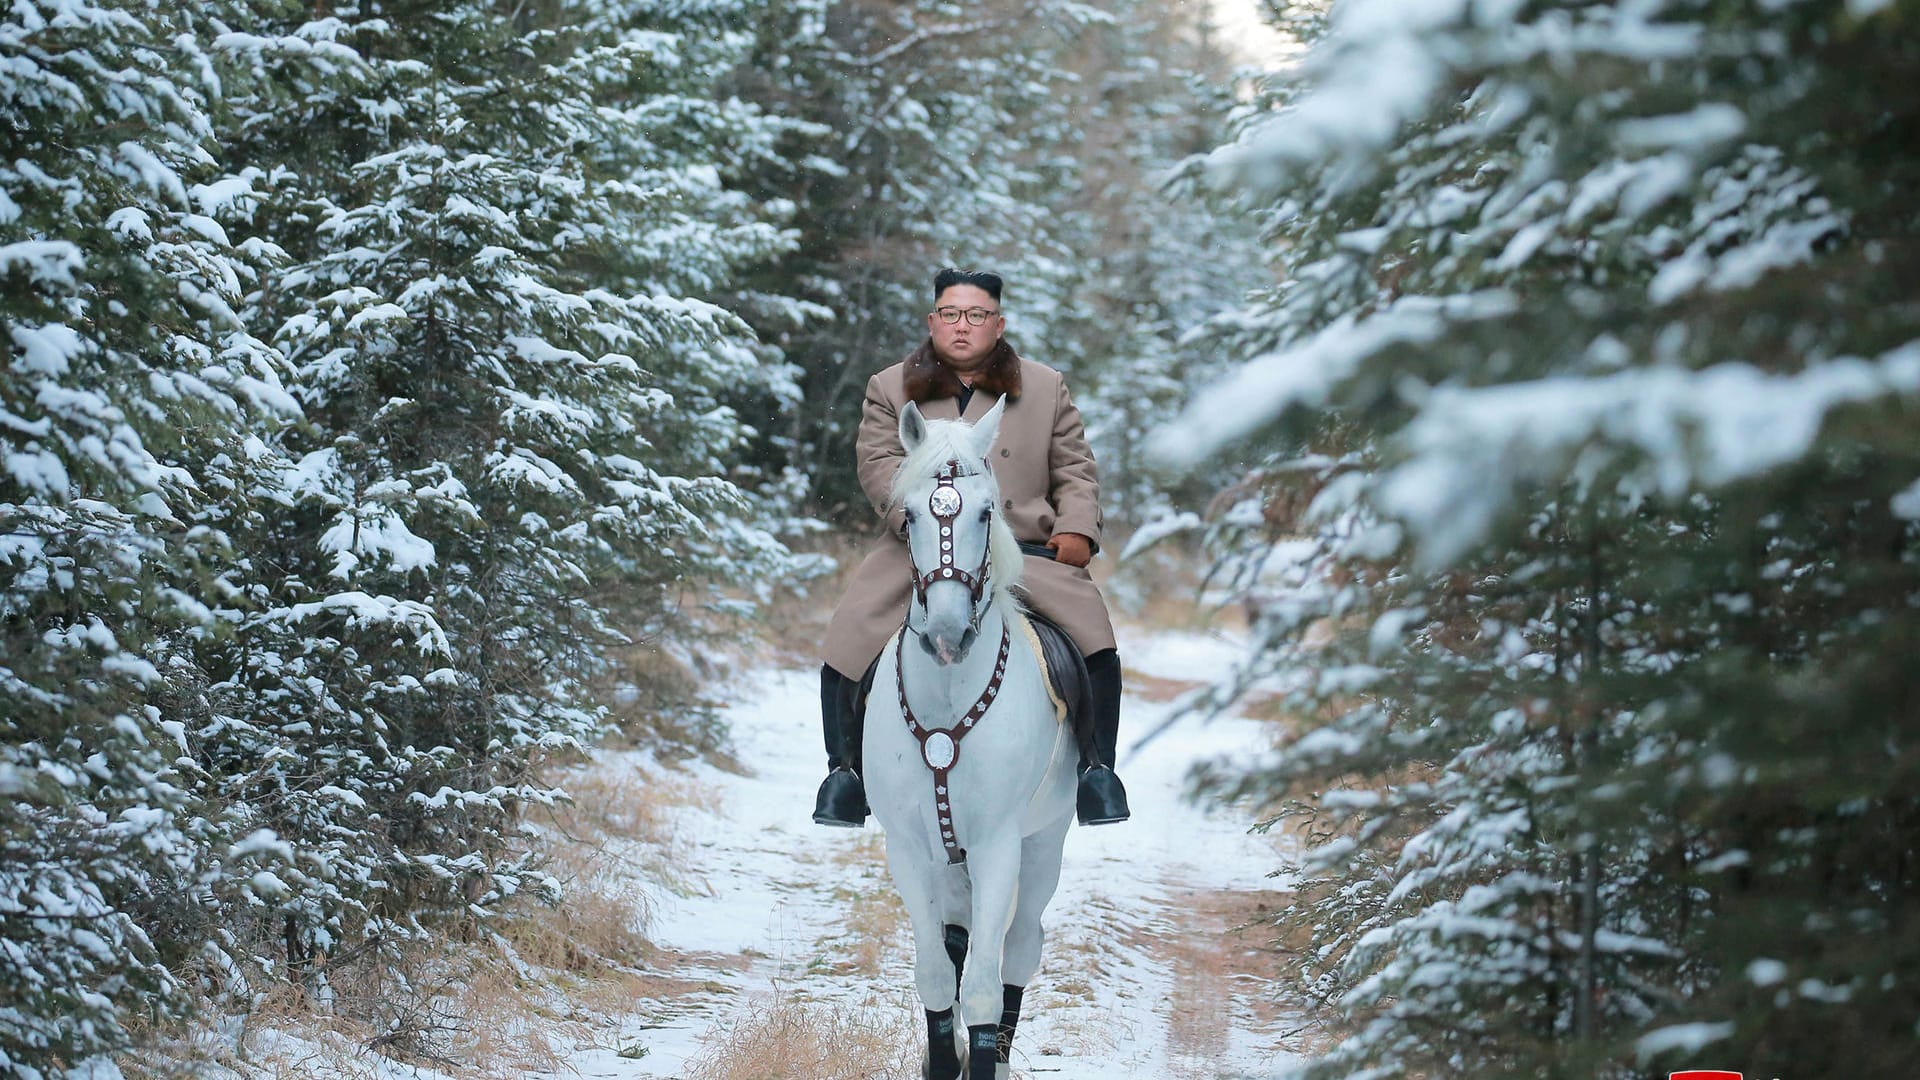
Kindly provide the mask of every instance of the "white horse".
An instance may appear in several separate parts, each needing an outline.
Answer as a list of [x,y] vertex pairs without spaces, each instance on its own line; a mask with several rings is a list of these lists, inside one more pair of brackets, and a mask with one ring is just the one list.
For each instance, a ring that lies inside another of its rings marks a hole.
[[934,1079],[1004,1080],[1022,992],[1039,965],[1043,934],[1041,916],[1058,883],[1064,839],[1075,812],[1077,744],[1050,692],[1030,627],[1011,589],[1019,577],[1023,554],[999,512],[1000,493],[987,461],[1005,406],[1004,399],[976,424],[926,420],[911,402],[900,414],[900,435],[907,452],[894,482],[894,502],[905,509],[915,584],[903,630],[889,643],[877,667],[864,730],[864,776],[869,804],[885,833],[888,868],[913,922],[916,986],[927,1012],[929,1045],[925,1076]]

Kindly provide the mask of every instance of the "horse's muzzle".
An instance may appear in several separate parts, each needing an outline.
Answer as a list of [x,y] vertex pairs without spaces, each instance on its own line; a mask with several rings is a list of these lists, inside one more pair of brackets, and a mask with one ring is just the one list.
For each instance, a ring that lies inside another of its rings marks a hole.
[[950,665],[964,660],[978,637],[977,629],[969,624],[955,642],[943,635],[921,635],[921,643],[924,649],[942,665]]

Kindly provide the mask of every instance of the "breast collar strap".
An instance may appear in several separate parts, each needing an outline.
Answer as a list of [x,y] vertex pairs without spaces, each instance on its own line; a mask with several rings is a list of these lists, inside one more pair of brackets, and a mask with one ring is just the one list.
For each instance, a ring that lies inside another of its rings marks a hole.
[[939,524],[940,556],[938,565],[923,575],[910,565],[915,596],[924,608],[928,586],[938,581],[955,580],[970,587],[972,601],[971,624],[977,629],[984,614],[982,600],[986,594],[990,576],[991,541],[985,546],[977,572],[971,573],[956,566],[953,559],[953,525],[965,504],[953,482],[961,474],[958,460],[948,460],[936,475],[937,486],[929,500],[929,510]]
[[904,632],[896,638],[896,681],[901,711],[911,732],[920,743],[924,763],[933,772],[935,811],[941,839],[949,864],[964,863],[967,852],[957,844],[949,792],[949,777],[958,760],[960,740],[978,723],[994,702],[1003,681],[1010,653],[1010,628],[1003,622],[1003,632],[992,676],[980,696],[951,728],[927,728],[916,716],[908,702],[904,676]]

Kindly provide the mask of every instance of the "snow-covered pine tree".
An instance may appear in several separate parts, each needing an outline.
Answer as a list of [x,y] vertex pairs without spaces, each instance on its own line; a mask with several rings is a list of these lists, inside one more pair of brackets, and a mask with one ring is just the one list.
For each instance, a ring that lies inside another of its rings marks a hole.
[[276,353],[248,333],[234,309],[253,257],[232,245],[224,227],[248,191],[247,177],[222,175],[210,150],[218,85],[208,57],[165,9],[116,2],[41,4],[27,0],[0,17],[6,152],[0,155],[0,318],[9,351],[0,388],[0,892],[0,1072],[33,1079],[126,1043],[128,1020],[151,1021],[178,1013],[184,964],[198,964],[221,902],[247,887],[215,872],[220,861],[239,871],[253,855],[229,849],[231,821],[202,802],[187,728],[202,706],[190,689],[204,682],[200,644],[220,630],[211,608],[230,545],[204,518],[271,451],[244,439],[246,428],[297,412],[281,385]]
[[[1302,733],[1272,758],[1222,778],[1292,804],[1315,840],[1294,912],[1316,935],[1295,973],[1348,1013],[1344,1038],[1303,1075],[1632,1076],[1692,1065],[1770,1074],[1903,1075],[1916,1043],[1915,723],[1920,441],[1910,417],[1920,394],[1918,107],[1902,87],[1920,71],[1914,5],[1869,0],[1498,4],[1347,0],[1306,66],[1302,93],[1219,155],[1218,166],[1264,205],[1287,278],[1241,318],[1246,366],[1197,400],[1166,444],[1176,457],[1265,446],[1268,500],[1239,547],[1248,560],[1293,554],[1261,583],[1263,652],[1222,695],[1260,679],[1285,679]],[[1280,504],[1309,505],[1307,550],[1275,545]]]
[[[776,280],[755,291],[744,284],[748,270],[782,259],[799,244],[791,201],[756,197],[746,189],[763,171],[792,169],[784,155],[797,141],[819,133],[806,121],[744,101],[732,91],[733,76],[749,63],[777,0],[624,0],[604,13],[632,35],[647,32],[671,36],[674,75],[664,90],[655,71],[619,87],[580,85],[580,93],[624,115],[589,165],[603,175],[623,177],[649,192],[645,213],[629,213],[581,268],[596,280],[639,294],[693,297],[784,326],[801,325],[818,311]],[[653,419],[646,438],[684,454],[665,463],[680,474],[733,480],[725,512],[704,514],[703,526],[671,541],[681,557],[666,579],[646,560],[627,564],[628,573],[653,587],[632,593],[640,602],[625,612],[626,625],[653,635],[671,624],[684,637],[716,628],[698,624],[714,610],[742,611],[806,572],[778,540],[794,528],[788,517],[795,478],[785,462],[766,469],[749,460],[748,444],[801,405],[795,369],[771,346],[729,318],[722,332],[683,333],[648,365],[657,380],[674,388],[676,405]],[[693,606],[660,602],[685,574],[739,591],[747,607],[721,603],[712,594]],[[766,416],[743,416],[737,407],[744,400],[775,403]]]
[[1047,284],[1070,269],[1071,256],[1049,197],[1070,187],[1078,134],[1065,120],[1071,75],[1064,55],[1085,28],[1111,17],[1093,6],[1067,0],[991,0],[965,5],[939,0],[875,4],[782,0],[771,7],[753,62],[735,74],[739,94],[776,112],[804,119],[821,133],[787,143],[784,165],[760,172],[758,190],[793,202],[801,246],[748,283],[763,292],[795,296],[812,306],[765,313],[749,302],[741,310],[794,368],[808,404],[802,410],[765,395],[748,406],[785,421],[764,431],[763,458],[799,462],[824,515],[863,505],[849,454],[868,376],[902,357],[920,341],[932,271],[948,263],[997,269],[1009,279],[1010,340],[1045,360],[1048,346],[1024,329],[1056,291]]
[[777,574],[779,546],[760,529],[725,473],[743,428],[719,397],[735,381],[758,377],[745,325],[706,300],[734,267],[786,243],[767,211],[729,192],[721,181],[732,157],[755,153],[778,123],[749,108],[712,101],[713,73],[748,39],[715,29],[748,6],[589,2],[501,6],[485,3],[349,4],[280,31],[350,47],[359,59],[299,95],[259,98],[235,132],[230,151],[272,177],[256,228],[286,262],[250,296],[246,317],[288,353],[308,423],[283,439],[293,464],[264,496],[280,504],[249,540],[261,583],[213,693],[230,705],[200,732],[228,793],[293,845],[298,863],[269,931],[286,940],[292,962],[354,942],[422,935],[435,915],[475,916],[515,891],[554,885],[517,856],[510,828],[518,806],[556,796],[533,785],[529,765],[537,750],[573,745],[598,730],[604,713],[586,686],[630,634],[655,631],[703,574]]
[[[1075,77],[1060,89],[1069,111],[1067,126],[1078,134],[1057,186],[1044,195],[1056,231],[1071,253],[1035,283],[1043,295],[1023,299],[1020,329],[1048,362],[1068,368],[1101,466],[1103,505],[1108,520],[1131,527],[1168,513],[1171,503],[1165,477],[1153,474],[1146,453],[1147,434],[1177,408],[1190,387],[1220,373],[1228,358],[1196,332],[1210,317],[1237,306],[1261,275],[1262,262],[1255,224],[1209,197],[1190,164],[1225,138],[1235,106],[1233,68],[1202,9],[1120,0],[1107,0],[1110,20],[1089,24],[1063,52],[1062,63]],[[1191,481],[1192,494],[1205,498],[1203,484]]]

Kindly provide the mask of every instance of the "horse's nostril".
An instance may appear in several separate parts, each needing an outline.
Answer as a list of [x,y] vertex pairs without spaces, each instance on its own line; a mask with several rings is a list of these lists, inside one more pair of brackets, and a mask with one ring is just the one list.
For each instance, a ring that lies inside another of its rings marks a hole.
[[936,645],[930,635],[921,634],[917,634],[916,637],[922,649],[930,656],[937,658],[938,653]]
[[957,656],[965,656],[977,637],[977,630],[970,626],[963,632],[955,652]]

